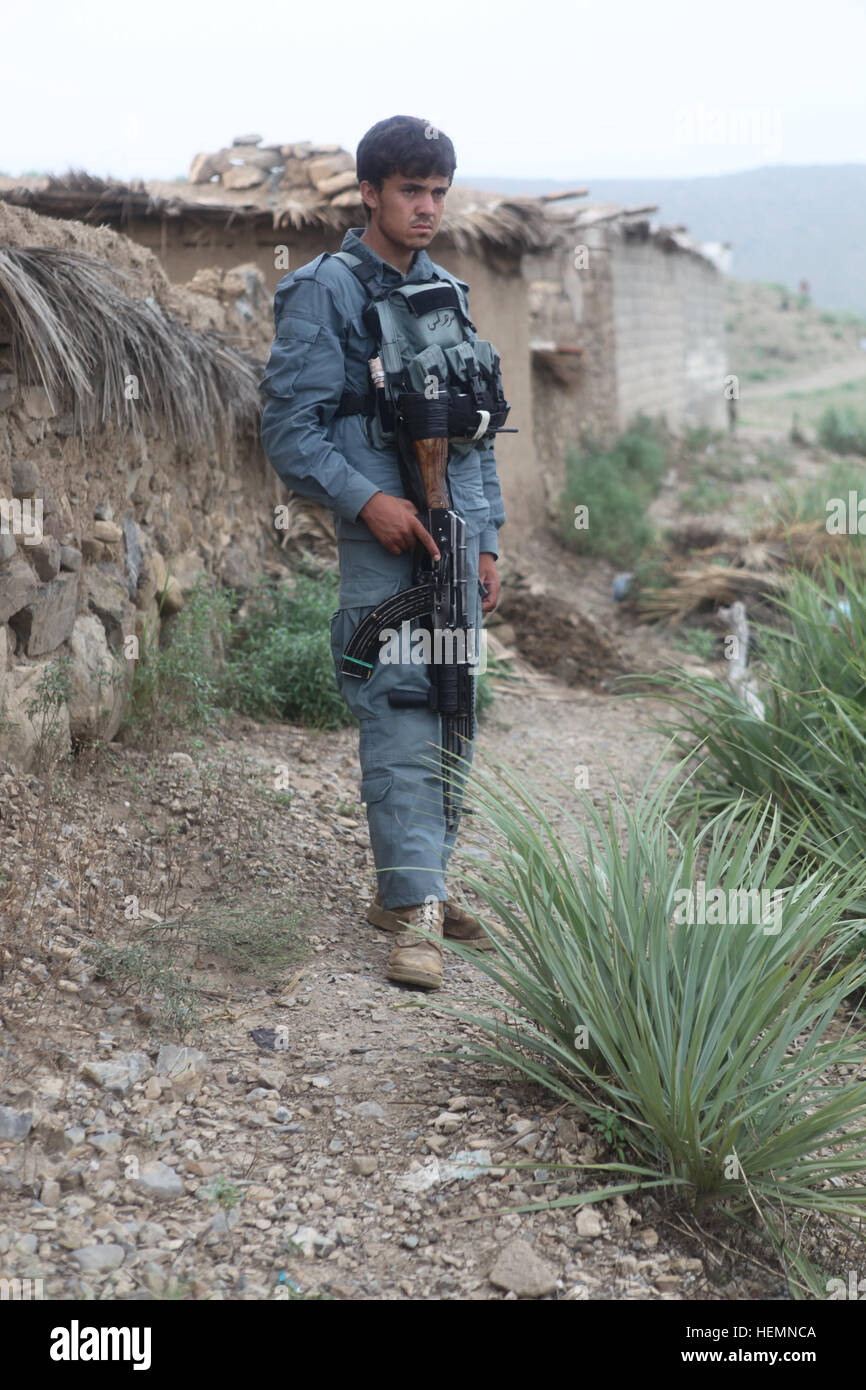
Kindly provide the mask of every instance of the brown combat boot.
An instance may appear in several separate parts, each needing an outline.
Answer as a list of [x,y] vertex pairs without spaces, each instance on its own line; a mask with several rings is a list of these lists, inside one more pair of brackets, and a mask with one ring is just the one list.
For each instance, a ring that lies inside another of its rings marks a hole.
[[[493,950],[494,943],[475,917],[447,901],[444,905],[444,936],[471,946],[479,950]],[[388,910],[381,906],[380,896],[378,890],[367,912],[367,921],[385,931],[397,933],[404,930],[402,923],[403,915],[408,909],[398,909]]]
[[[444,917],[442,902],[434,901],[399,909],[400,930],[389,956],[386,973],[388,979],[402,983],[430,989],[441,988],[443,975],[443,948],[441,942]],[[415,927],[436,934],[441,940],[427,939],[408,929]]]

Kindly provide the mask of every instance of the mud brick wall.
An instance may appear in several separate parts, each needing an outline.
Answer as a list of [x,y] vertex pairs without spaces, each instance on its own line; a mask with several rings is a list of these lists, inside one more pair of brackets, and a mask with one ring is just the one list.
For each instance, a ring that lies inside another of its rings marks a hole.
[[543,496],[538,485],[537,443],[534,431],[533,382],[530,369],[528,285],[521,275],[519,262],[513,258],[489,256],[486,261],[459,253],[444,244],[431,253],[434,260],[470,286],[469,310],[480,337],[491,341],[499,352],[505,394],[511,408],[506,424],[520,433],[498,435],[495,452],[507,519],[502,535],[503,546],[508,546],[509,537],[525,527],[536,528],[544,524]]
[[[617,427],[616,373],[616,340],[612,306],[611,259],[603,229],[581,229],[574,245],[541,257],[525,258],[523,270],[530,283],[530,330],[533,341],[580,348],[579,355],[534,353],[532,363],[533,423],[540,484],[550,515],[564,483],[566,451],[587,437],[611,434]],[[578,245],[586,248],[586,264],[575,268],[575,250]]]

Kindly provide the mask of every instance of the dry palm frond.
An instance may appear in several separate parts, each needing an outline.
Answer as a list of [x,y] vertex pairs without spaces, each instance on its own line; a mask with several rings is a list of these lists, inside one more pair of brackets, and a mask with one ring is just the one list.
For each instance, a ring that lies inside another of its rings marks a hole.
[[[492,194],[478,194],[458,186],[450,190],[439,233],[461,252],[476,252],[486,246],[512,253],[548,247],[554,239],[554,230],[540,203],[532,199],[498,199]],[[339,232],[357,224],[361,216],[362,198],[350,199],[343,193],[336,196],[343,201],[328,202],[312,190],[296,189],[273,212],[274,227],[302,229],[314,226]]]
[[789,576],[775,571],[755,571],[735,566],[708,565],[681,571],[674,575],[670,588],[645,590],[638,599],[637,606],[641,615],[651,620],[664,620],[671,624],[681,621],[693,611],[709,603],[729,605],[740,599],[784,591],[789,582]]
[[777,523],[756,529],[751,539],[758,544],[765,544],[776,557],[779,565],[790,565],[809,570],[821,567],[825,558],[839,556],[850,551],[850,538],[845,535],[828,532],[825,520],[816,519],[784,525]]
[[[668,586],[643,590],[636,601],[636,610],[649,621],[680,622],[696,610],[711,603],[728,605],[746,598],[769,597],[785,591],[795,570],[810,572],[819,569],[824,560],[850,554],[852,564],[866,566],[866,548],[851,548],[849,536],[829,533],[823,520],[817,519],[786,524],[775,522],[758,527],[746,538],[729,537],[690,555],[688,567],[672,568]],[[681,546],[681,536],[675,542]]]
[[339,232],[345,230],[354,220],[347,216],[345,208],[333,207],[326,201],[313,201],[312,197],[307,199],[296,196],[284,200],[273,212],[273,223],[275,229],[290,227],[296,230],[314,228]]
[[121,283],[129,278],[106,262],[80,252],[46,248],[0,248],[0,309],[11,319],[16,372],[22,381],[41,382],[56,407],[71,400],[77,429],[82,433],[113,421],[141,437],[144,416],[159,422],[177,444],[223,449],[242,434],[257,431],[260,416],[259,365],[252,357],[229,346],[217,332],[195,333],[151,297],[143,301],[132,298]]
[[815,519],[787,524],[775,522],[757,527],[746,539],[730,537],[692,553],[692,559],[708,560],[718,557],[750,569],[770,569],[787,567],[810,568],[820,564],[824,557],[847,550],[847,536],[829,533],[823,520]]

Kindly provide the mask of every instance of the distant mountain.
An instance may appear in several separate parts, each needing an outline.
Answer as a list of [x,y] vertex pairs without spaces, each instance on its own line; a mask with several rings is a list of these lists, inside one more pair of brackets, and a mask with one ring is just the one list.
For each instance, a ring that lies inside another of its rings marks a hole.
[[813,302],[828,309],[853,310],[866,316],[866,164],[805,166],[773,166],[730,175],[683,179],[581,179],[579,171],[571,181],[466,177],[467,185],[512,193],[538,194],[576,186],[589,188],[588,201],[634,205],[659,204],[659,219],[667,224],[684,224],[699,240],[731,242],[733,251],[732,272],[738,279],[782,282],[795,289],[802,278],[809,281]]

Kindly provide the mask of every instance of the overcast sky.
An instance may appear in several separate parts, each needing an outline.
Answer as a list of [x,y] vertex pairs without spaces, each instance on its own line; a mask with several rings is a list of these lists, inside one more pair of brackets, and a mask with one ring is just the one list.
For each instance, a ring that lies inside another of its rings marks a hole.
[[354,148],[365,130],[384,115],[421,115],[452,137],[458,154],[457,178],[471,182],[472,175],[570,179],[715,174],[768,165],[866,162],[866,0],[593,0],[433,0],[414,4],[385,0],[232,4],[222,0],[149,0],[139,6],[99,0],[42,0],[38,5],[6,6],[0,26],[4,55],[0,93],[0,173],[78,169],[115,177],[170,178],[186,174],[193,153],[217,149],[235,136],[256,131],[270,144],[306,139]]

